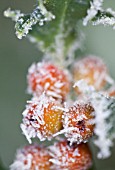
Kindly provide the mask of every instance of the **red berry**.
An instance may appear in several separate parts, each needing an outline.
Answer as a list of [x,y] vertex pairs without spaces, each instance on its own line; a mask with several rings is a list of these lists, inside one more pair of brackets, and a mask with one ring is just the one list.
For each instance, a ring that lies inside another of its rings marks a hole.
[[28,92],[32,94],[36,94],[38,96],[42,94],[45,91],[48,96],[52,96],[52,97],[61,99],[65,99],[65,98],[68,93],[70,89],[70,83],[67,72],[64,70],[59,69],[59,68],[52,64],[48,63],[36,63],[38,64],[33,64],[29,69],[27,78],[28,84]]
[[108,75],[107,67],[106,66],[103,61],[99,58],[97,57],[93,57],[94,56],[90,57],[86,57],[76,62],[74,66],[74,72],[73,70],[74,77],[74,81],[79,81],[77,80],[84,79],[89,85],[93,85],[94,86],[96,90],[98,90],[102,89],[105,85],[107,81],[106,80],[106,79]]
[[59,131],[62,127],[62,110],[60,110],[60,106],[59,102],[54,100],[55,99],[49,98],[43,93],[40,97],[29,102],[26,109],[23,113],[23,124],[21,124],[21,127],[29,142],[31,143],[31,138],[33,138],[37,137],[42,141],[46,139],[46,138],[51,139],[53,135],[54,134]]
[[10,167],[11,170],[50,170],[50,168],[52,164],[49,160],[51,157],[49,154],[48,150],[45,148],[38,145],[28,145],[30,146],[25,146],[25,147],[17,151],[16,158],[14,162]]
[[50,154],[52,158],[49,160],[53,163],[52,168],[54,170],[87,170],[91,167],[92,163],[92,158],[91,153],[87,144],[83,144],[68,146],[70,145],[66,142],[68,141],[63,141],[56,143],[52,146],[48,147],[50,148]]
[[93,135],[94,127],[94,110],[90,103],[86,103],[80,102],[79,103],[75,103],[72,107],[69,108],[67,112],[64,112],[63,117],[63,126],[65,133],[65,137],[66,135],[68,142],[69,140],[71,144],[72,143],[77,142],[78,144],[82,142],[87,140],[87,139]]

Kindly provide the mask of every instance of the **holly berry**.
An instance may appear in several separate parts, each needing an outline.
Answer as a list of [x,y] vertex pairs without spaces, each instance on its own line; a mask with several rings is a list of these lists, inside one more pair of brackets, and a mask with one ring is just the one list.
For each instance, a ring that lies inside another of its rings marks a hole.
[[28,102],[28,104],[24,112],[23,113],[23,124],[21,124],[21,127],[23,132],[26,136],[26,137],[31,144],[31,138],[33,138],[37,137],[42,141],[46,139],[46,138],[51,139],[55,133],[62,129],[62,115],[63,111],[60,108],[61,106],[59,102],[54,100],[55,99],[49,98],[43,93],[40,97],[36,99],[34,98],[33,97],[32,101]]
[[55,98],[61,99],[65,99],[65,98],[68,93],[70,89],[70,83],[67,72],[64,70],[59,69],[58,67],[50,63],[46,63],[42,62],[42,63],[33,64],[29,69],[27,78],[28,84],[28,92],[32,94],[36,94],[38,96],[40,95],[45,91],[48,96],[51,96]]
[[108,73],[107,68],[103,61],[99,58],[98,57],[88,56],[90,57],[86,57],[76,62],[74,66],[74,72],[73,70],[74,77],[74,81],[79,81],[77,80],[84,79],[89,85],[93,85],[94,86],[96,90],[100,90],[101,89],[105,86],[107,81],[106,80],[106,79],[108,75]]
[[81,144],[77,145],[75,144],[71,146],[69,145],[67,141],[60,141],[62,142],[54,143],[54,145],[49,147],[50,149],[50,154],[52,158],[49,160],[53,163],[52,168],[54,170],[87,170],[91,167],[92,163],[92,158],[91,153],[87,144]]
[[37,145],[34,144],[34,145],[25,146],[25,147],[17,151],[16,157],[14,162],[10,167],[11,170],[50,170],[50,168],[52,164],[49,160],[51,157],[49,154],[48,150],[45,148],[41,146]]
[[89,103],[80,102],[76,103],[71,107],[67,110],[69,111],[64,112],[63,117],[63,126],[65,133],[65,137],[66,135],[68,142],[69,140],[71,144],[72,143],[77,142],[78,144],[82,142],[87,140],[87,139],[93,135],[94,127],[94,110],[90,103]]

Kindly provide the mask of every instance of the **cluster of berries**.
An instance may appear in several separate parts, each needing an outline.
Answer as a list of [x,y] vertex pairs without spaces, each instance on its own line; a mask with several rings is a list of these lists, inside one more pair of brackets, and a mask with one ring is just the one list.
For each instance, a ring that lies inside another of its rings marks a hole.
[[[42,62],[42,63],[33,64],[29,69],[27,77],[28,85],[28,92],[33,95],[31,101],[28,101],[26,108],[23,113],[23,123],[21,124],[21,128],[29,143],[33,143],[31,139],[36,137],[43,141],[47,139],[50,140],[54,138],[60,134],[64,134],[66,138],[57,142],[53,146],[45,147],[40,146],[36,145],[32,145],[25,147],[21,150],[18,151],[17,156],[15,162],[11,166],[11,170],[16,170],[20,169],[29,170],[51,170],[49,169],[58,170],[88,170],[92,164],[92,160],[90,151],[86,141],[93,135],[95,126],[94,120],[95,116],[95,111],[92,105],[89,101],[81,101],[82,95],[76,87],[75,90],[75,94],[72,93],[72,85],[77,81],[84,79],[88,84],[93,86],[97,91],[101,91],[111,96],[115,94],[115,88],[104,90],[107,83],[111,83],[111,79],[109,76],[108,71],[105,65],[102,60],[96,57],[86,57],[78,61],[74,65],[72,69],[72,73],[68,73],[68,71],[60,68],[51,63]],[[77,101],[72,102],[72,98],[78,97],[76,96],[80,96]]]

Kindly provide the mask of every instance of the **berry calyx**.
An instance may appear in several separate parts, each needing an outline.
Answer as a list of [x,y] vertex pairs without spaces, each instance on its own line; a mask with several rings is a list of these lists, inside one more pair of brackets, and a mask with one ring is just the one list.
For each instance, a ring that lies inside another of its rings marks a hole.
[[98,57],[88,56],[90,57],[86,57],[78,61],[74,64],[74,68],[73,72],[74,76],[74,80],[75,82],[80,80],[83,79],[89,84],[87,85],[91,85],[94,86],[96,90],[100,90],[106,85],[107,81],[106,78],[107,80],[108,73],[107,68],[103,61],[99,58]]
[[54,170],[87,170],[91,167],[92,163],[92,158],[91,153],[87,144],[83,144],[75,145],[70,146],[66,140],[65,141],[57,142],[59,143],[54,143],[54,145],[49,147],[50,151],[50,154],[52,158],[49,160],[53,163],[52,168]]
[[32,101],[28,102],[28,104],[25,110],[22,114],[23,114],[23,124],[21,124],[21,128],[27,139],[31,144],[31,138],[33,138],[37,137],[42,141],[46,139],[46,138],[50,140],[51,139],[53,134],[57,133],[61,128],[62,130],[62,115],[63,111],[60,108],[60,103],[52,98],[48,98],[44,93],[37,99],[33,98]]
[[18,150],[16,156],[16,157],[13,164],[10,167],[11,170],[50,170],[50,168],[52,164],[49,160],[51,157],[49,154],[48,150],[45,148],[41,146],[35,144],[33,145],[26,146],[23,148]]
[[57,99],[62,99],[64,100],[70,89],[70,82],[68,76],[67,71],[59,69],[58,67],[50,63],[45,63],[43,62],[41,63],[34,64],[29,68],[28,73],[27,79],[28,85],[28,92],[32,94],[34,94],[38,96],[42,94],[45,91],[48,96],[51,96]]
[[68,142],[69,140],[71,144],[75,142],[79,143],[84,142],[90,137],[93,135],[94,127],[94,109],[91,105],[90,103],[78,102],[80,103],[75,103],[73,106],[68,109],[68,111],[64,112],[63,117],[63,126],[65,133],[64,133],[67,138]]

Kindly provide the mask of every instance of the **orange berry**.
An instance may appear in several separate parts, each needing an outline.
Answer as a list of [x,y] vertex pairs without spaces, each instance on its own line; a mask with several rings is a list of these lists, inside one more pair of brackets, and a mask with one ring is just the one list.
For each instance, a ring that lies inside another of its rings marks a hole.
[[80,102],[79,103],[75,103],[72,107],[69,108],[67,112],[64,112],[63,117],[63,126],[65,133],[65,137],[66,135],[68,142],[69,140],[71,144],[72,143],[77,142],[78,144],[82,142],[84,142],[90,137],[93,135],[94,127],[94,110],[90,103],[86,103]]
[[100,58],[96,57],[91,56],[93,57],[88,56],[90,57],[86,57],[80,60],[75,63],[73,72],[74,76],[74,80],[75,82],[81,80],[79,79],[83,79],[89,84],[87,85],[92,85],[94,86],[96,90],[100,90],[101,89],[105,86],[107,81],[106,82],[106,77],[108,76],[107,72],[108,74],[107,68],[103,61]]
[[21,124],[21,127],[23,132],[30,143],[31,143],[31,138],[33,138],[37,137],[42,141],[46,139],[46,138],[51,139],[55,133],[59,131],[62,127],[62,110],[60,110],[60,106],[59,102],[54,100],[55,99],[49,98],[43,93],[40,97],[29,102],[28,103],[26,110],[23,113],[23,124]]
[[48,96],[52,96],[52,97],[61,99],[65,99],[65,98],[68,93],[70,89],[70,83],[67,72],[64,70],[59,69],[59,68],[52,64],[48,63],[36,63],[38,64],[33,64],[29,69],[27,78],[28,84],[28,92],[32,94],[36,94],[38,96],[42,94],[45,91]]
[[52,146],[49,147],[50,151],[50,154],[52,158],[49,160],[53,163],[52,168],[54,170],[87,170],[91,167],[92,163],[92,158],[91,153],[87,144],[83,144],[75,145],[70,146],[67,141],[62,141],[57,143],[56,143]]
[[34,145],[25,146],[25,147],[17,151],[16,158],[14,162],[10,167],[11,170],[50,170],[50,168],[52,164],[49,160],[51,157],[49,154],[48,150],[45,148],[41,146],[37,145],[34,144]]

